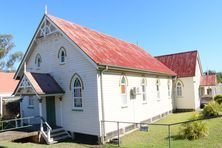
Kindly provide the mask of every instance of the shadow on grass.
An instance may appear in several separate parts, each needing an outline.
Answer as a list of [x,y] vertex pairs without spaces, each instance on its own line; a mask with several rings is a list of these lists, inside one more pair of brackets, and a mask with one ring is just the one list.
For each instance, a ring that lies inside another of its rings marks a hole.
[[[169,137],[173,140],[185,140],[186,138],[184,136],[180,135],[173,135]],[[169,140],[169,138],[167,137],[165,137],[165,140]]]

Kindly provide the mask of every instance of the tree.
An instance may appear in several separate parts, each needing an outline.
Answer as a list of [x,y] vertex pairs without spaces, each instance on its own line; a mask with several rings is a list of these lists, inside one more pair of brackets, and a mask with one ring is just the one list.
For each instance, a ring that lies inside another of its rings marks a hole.
[[20,51],[16,51],[18,52],[11,53],[12,48],[15,46],[13,42],[12,43],[13,36],[9,34],[0,34],[0,70],[3,71],[14,71],[14,64],[17,62],[21,61],[22,57],[23,57],[23,53]]
[[209,71],[205,71],[204,74],[207,75],[215,75],[216,73],[216,71],[212,70],[207,70]]
[[222,83],[222,72],[218,72],[217,75],[217,79],[218,83]]

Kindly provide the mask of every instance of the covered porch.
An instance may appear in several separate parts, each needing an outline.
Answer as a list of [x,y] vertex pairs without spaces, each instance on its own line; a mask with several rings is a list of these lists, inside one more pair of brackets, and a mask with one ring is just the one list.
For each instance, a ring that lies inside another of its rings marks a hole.
[[15,97],[16,96],[20,96],[21,97],[20,102],[20,117],[22,118],[30,116],[37,116],[41,117],[31,122],[31,124],[35,125],[39,124],[40,125],[39,129],[41,134],[48,144],[54,143],[55,141],[55,137],[53,140],[53,136],[52,133],[56,130],[60,129],[60,130],[64,131],[64,129],[62,129],[63,125],[62,108],[62,104],[63,96],[65,92],[63,90],[55,80],[50,74],[36,73],[29,72],[25,72],[22,78],[18,84],[14,92]]

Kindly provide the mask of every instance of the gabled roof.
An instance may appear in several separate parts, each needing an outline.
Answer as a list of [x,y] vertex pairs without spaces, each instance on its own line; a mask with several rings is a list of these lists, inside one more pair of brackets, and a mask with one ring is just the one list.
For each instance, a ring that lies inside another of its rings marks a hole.
[[[177,74],[178,77],[191,77],[195,76],[197,60],[198,58],[198,52],[196,49],[195,51],[191,51],[178,53],[166,55],[158,56],[156,58]],[[200,62],[199,63],[200,65]]]
[[[80,49],[97,67],[102,66],[108,66],[119,69],[127,69],[131,70],[148,72],[175,76],[176,74],[171,70],[153,57],[144,50],[138,46],[121,40],[113,37],[87,28],[59,18],[49,15],[44,15],[44,16],[37,30],[41,27],[41,25],[45,19],[50,21],[60,30],[61,30],[64,35],[67,36],[70,41],[78,46]],[[36,32],[19,66],[14,78],[18,79],[22,74],[23,66],[26,60],[30,55],[31,46],[34,41],[38,33],[36,30]]]
[[75,43],[83,50],[85,54],[93,60],[96,64],[113,66],[137,69],[148,71],[161,73],[171,75],[177,75],[163,64],[157,60],[140,47],[131,43],[126,42],[108,35],[92,30],[62,19],[49,15],[46,16],[59,28]]
[[[38,73],[26,72],[23,78],[26,77],[36,93],[39,95],[59,94],[64,94],[64,92],[63,90],[55,80],[50,74],[40,73]],[[19,92],[19,89],[23,89],[25,87],[20,87],[20,83],[24,82],[22,80],[24,79],[21,79],[14,92],[15,93]]]
[[4,72],[0,72],[0,94],[3,93],[13,93],[14,89],[15,89],[19,81],[18,80],[14,80],[13,77],[15,73]]
[[201,78],[200,85],[203,86],[216,86],[217,84],[217,76],[215,75],[203,75]]

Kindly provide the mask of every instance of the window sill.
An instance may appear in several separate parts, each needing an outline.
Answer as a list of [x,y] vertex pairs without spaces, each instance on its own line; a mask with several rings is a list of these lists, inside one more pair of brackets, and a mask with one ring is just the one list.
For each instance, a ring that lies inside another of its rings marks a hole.
[[36,68],[36,70],[40,70],[40,68]]
[[29,106],[26,108],[33,109],[34,109],[34,106]]
[[61,62],[58,64],[63,65],[67,64],[65,63],[67,62]]
[[84,110],[80,108],[73,108],[72,111],[83,112]]

